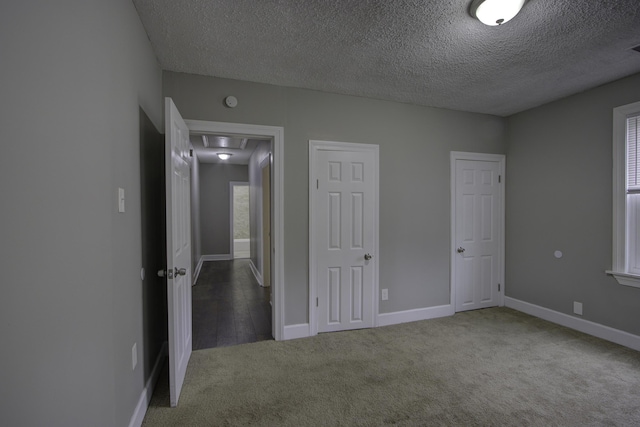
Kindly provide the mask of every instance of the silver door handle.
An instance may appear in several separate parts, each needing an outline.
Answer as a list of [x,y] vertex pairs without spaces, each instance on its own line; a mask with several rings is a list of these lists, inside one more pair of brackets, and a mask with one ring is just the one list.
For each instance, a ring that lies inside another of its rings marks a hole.
[[369,260],[373,257],[373,256],[367,253],[367,254],[364,255],[364,259],[368,261]]
[[173,270],[168,270],[161,269],[163,270],[158,270],[157,274],[158,276],[159,277],[165,277],[169,279],[173,279]]
[[457,250],[457,252],[461,254],[465,252],[465,248],[461,247],[460,246]]
[[187,275],[186,274],[186,270],[187,269],[183,268],[178,269],[176,266],[174,269],[174,277],[181,276]]

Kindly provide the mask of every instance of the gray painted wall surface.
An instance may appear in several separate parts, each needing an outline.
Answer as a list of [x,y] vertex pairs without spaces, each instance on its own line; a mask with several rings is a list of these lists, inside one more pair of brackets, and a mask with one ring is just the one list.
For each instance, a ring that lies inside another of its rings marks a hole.
[[[3,3],[0,7],[0,68],[1,118],[0,194],[3,201],[0,225],[2,285],[3,293],[0,303],[0,335],[2,339],[0,382],[4,391],[0,406],[0,425],[95,426],[127,426],[147,379],[149,355],[144,332],[142,266],[139,107],[143,108],[159,130],[162,126],[161,72],[131,0],[72,0],[64,2],[36,1]],[[126,189],[126,213],[117,213],[117,187]],[[132,343],[138,346],[138,366],[132,371]]]
[[230,181],[248,182],[248,167],[244,165],[239,165],[219,163],[201,163],[199,169],[200,201],[200,214],[202,255],[221,255],[232,254],[230,238]]
[[202,254],[202,247],[200,212],[200,163],[194,153],[191,163],[191,231],[192,257],[191,261],[192,267],[192,271],[195,275],[195,270]]
[[257,147],[250,159],[248,168],[250,192],[250,257],[254,266],[263,274],[264,270],[262,264],[263,260],[262,247],[262,175],[261,164],[266,157],[268,157],[271,151],[271,142],[262,142]]
[[[163,72],[163,93],[173,98],[183,117],[190,119],[284,126],[284,250],[285,324],[307,323],[308,317],[308,140],[314,139],[380,144],[380,253],[376,254],[380,264],[380,288],[389,288],[389,300],[379,303],[382,313],[449,304],[450,213],[449,154],[450,150],[495,153],[505,153],[504,119],[492,116],[460,112],[298,89],[170,72]],[[239,104],[235,109],[224,108],[222,100],[231,93],[238,98]]]
[[[582,302],[584,319],[640,335],[640,289],[621,286],[604,272],[612,264],[612,113],[614,107],[640,101],[640,74],[591,90],[508,118],[507,191],[506,197],[507,217],[506,242],[506,295],[567,314],[573,314],[573,301]],[[554,250],[561,250],[564,255],[560,260],[553,257]]]

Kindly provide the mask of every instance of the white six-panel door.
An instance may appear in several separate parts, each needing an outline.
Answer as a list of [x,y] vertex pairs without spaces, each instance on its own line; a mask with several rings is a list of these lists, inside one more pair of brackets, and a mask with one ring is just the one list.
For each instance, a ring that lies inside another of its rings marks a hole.
[[190,165],[188,161],[189,153],[189,130],[171,99],[165,98],[165,128],[166,148],[165,152],[166,178],[166,227],[167,261],[168,329],[170,404],[176,407],[192,350],[191,251],[190,216]]
[[478,160],[454,159],[454,195],[452,262],[452,285],[455,297],[455,311],[463,311],[500,305],[500,297],[502,293],[502,196],[501,162],[497,160]]
[[317,332],[324,332],[373,327],[377,307],[375,299],[377,292],[377,253],[377,151],[326,150],[315,150],[315,186],[311,185],[313,241],[314,247],[312,252],[315,275],[312,279],[317,291],[315,309],[317,321]]

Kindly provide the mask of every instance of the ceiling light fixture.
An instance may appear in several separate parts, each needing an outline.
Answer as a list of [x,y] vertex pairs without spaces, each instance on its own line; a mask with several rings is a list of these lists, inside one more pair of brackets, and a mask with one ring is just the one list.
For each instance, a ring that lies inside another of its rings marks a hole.
[[233,154],[227,153],[217,153],[218,158],[222,160],[228,160],[232,155]]
[[470,10],[470,14],[486,25],[493,26],[497,26],[506,23],[518,14],[525,2],[525,0],[475,0],[471,3]]

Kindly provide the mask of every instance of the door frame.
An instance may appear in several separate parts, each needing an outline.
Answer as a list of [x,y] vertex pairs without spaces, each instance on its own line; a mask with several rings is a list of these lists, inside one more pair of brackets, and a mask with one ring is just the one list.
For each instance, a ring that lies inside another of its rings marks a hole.
[[229,227],[230,233],[230,257],[232,260],[235,259],[235,253],[234,240],[235,242],[234,233],[234,217],[235,213],[234,208],[234,188],[237,186],[244,186],[249,187],[249,182],[243,181],[229,181],[229,203],[230,223]]
[[273,295],[272,304],[272,334],[275,340],[279,341],[284,339],[284,303],[285,299],[284,290],[284,207],[283,201],[284,191],[284,173],[283,169],[284,151],[284,127],[195,120],[184,120],[191,132],[203,132],[234,135],[248,137],[270,138],[272,142],[272,172],[271,177],[272,183],[271,187],[272,213],[272,237],[271,241],[272,249],[272,291]]
[[499,174],[501,178],[501,185],[499,187],[499,194],[500,198],[498,212],[498,217],[499,249],[498,260],[500,265],[498,270],[501,287],[498,293],[498,306],[504,306],[505,286],[505,208],[506,164],[506,156],[502,154],[494,154],[452,151],[450,154],[451,192],[451,204],[450,221],[451,225],[450,250],[450,303],[455,313],[456,299],[456,288],[457,280],[455,268],[456,254],[455,250],[456,244],[456,191],[457,184],[456,179],[456,160],[495,162],[499,164]]
[[272,157],[272,153],[259,164],[261,176],[260,213],[260,221],[261,249],[262,255],[260,259],[261,263],[260,267],[262,274],[262,281],[261,285],[264,287],[270,287],[272,282],[271,271],[271,251],[269,251],[269,268],[266,272],[265,265],[265,245],[267,242],[270,248],[271,246],[271,216],[272,212],[271,205],[271,179],[268,180],[269,201],[268,220],[269,227],[268,234],[268,241],[265,237],[265,223],[264,194],[265,186],[263,178],[265,168],[269,167],[269,177],[271,177]]
[[[374,236],[374,254],[377,258],[379,254],[379,144],[367,144],[317,140],[309,140],[309,336],[318,335],[318,323],[316,306],[317,290],[317,278],[316,245],[317,239],[315,226],[317,221],[316,208],[316,201],[314,183],[317,175],[316,166],[317,155],[319,151],[368,152],[373,152],[375,173],[374,184],[374,215],[373,222],[375,231]],[[379,259],[374,263],[373,316],[373,327],[378,327],[379,303]]]

